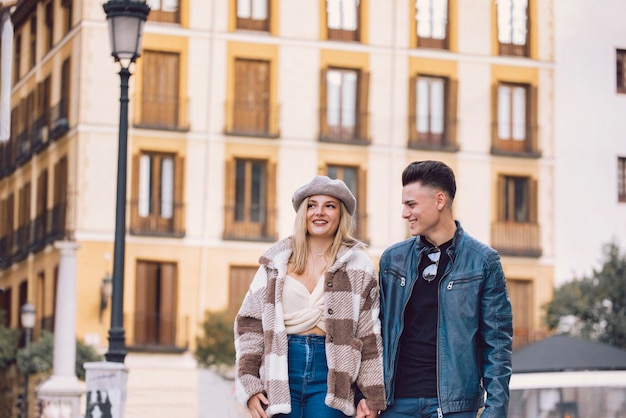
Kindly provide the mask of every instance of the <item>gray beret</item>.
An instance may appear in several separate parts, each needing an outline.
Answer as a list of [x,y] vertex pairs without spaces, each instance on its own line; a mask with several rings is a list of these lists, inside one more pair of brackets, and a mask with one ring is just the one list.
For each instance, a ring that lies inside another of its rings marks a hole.
[[356,208],[356,199],[345,183],[341,180],[337,179],[331,179],[326,176],[316,176],[311,182],[300,187],[294,192],[292,199],[292,203],[295,210],[297,211],[300,205],[305,198],[315,195],[326,195],[334,197],[343,202],[350,215],[354,215]]

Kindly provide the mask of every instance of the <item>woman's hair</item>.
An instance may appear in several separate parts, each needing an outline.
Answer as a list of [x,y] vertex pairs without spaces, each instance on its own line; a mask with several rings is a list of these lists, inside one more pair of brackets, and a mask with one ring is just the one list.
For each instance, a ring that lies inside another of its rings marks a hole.
[[[309,197],[307,197],[301,203],[297,211],[294,226],[294,232],[292,237],[293,251],[289,261],[294,265],[293,271],[298,274],[306,272],[307,260],[309,253],[309,244],[307,226],[307,213]],[[328,260],[326,269],[333,265],[342,244],[352,246],[358,242],[353,236],[353,218],[349,213],[342,201],[338,200],[340,204],[340,217],[338,227],[333,242],[327,251]]]

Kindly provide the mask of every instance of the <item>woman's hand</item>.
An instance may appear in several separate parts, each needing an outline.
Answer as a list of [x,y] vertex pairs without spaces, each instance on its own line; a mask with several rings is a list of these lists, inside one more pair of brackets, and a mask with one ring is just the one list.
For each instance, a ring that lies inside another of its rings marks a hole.
[[252,418],[267,418],[267,414],[265,413],[265,409],[268,405],[268,401],[263,393],[258,393],[249,398],[247,405],[251,415]]

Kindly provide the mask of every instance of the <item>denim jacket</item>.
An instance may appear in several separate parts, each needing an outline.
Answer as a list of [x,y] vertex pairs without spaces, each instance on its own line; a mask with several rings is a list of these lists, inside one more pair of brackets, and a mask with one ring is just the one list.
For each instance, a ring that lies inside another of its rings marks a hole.
[[[439,414],[451,413],[479,409],[485,405],[481,418],[503,418],[507,416],[512,349],[512,310],[499,255],[496,251],[465,233],[457,220],[457,228],[451,245],[448,250],[450,261],[439,284],[439,300],[437,334],[437,394],[439,402]],[[404,311],[417,278],[417,267],[427,248],[417,236],[390,246],[382,255],[380,261],[381,322],[384,352],[384,376],[388,403],[393,404],[400,339],[404,326]]]

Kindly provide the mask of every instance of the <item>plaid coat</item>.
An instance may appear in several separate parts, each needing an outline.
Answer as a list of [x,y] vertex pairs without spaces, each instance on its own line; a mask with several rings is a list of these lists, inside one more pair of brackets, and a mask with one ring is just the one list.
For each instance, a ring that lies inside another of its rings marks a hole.
[[[328,391],[324,403],[350,416],[355,415],[355,386],[359,388],[372,410],[384,410],[386,406],[383,382],[382,349],[379,317],[379,294],[378,283],[372,262],[363,250],[363,243],[350,247],[341,247],[335,263],[327,272],[323,279],[326,283],[324,292],[326,333],[325,345],[328,367]],[[291,412],[287,357],[288,345],[283,317],[282,296],[288,261],[292,252],[291,237],[274,244],[259,260],[261,265],[256,274],[235,320],[236,374],[235,378],[236,392],[239,400],[244,406],[252,395],[262,392],[267,396],[269,403],[266,413],[270,417],[276,414]]]

